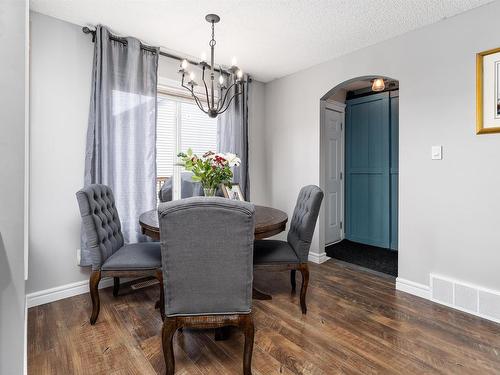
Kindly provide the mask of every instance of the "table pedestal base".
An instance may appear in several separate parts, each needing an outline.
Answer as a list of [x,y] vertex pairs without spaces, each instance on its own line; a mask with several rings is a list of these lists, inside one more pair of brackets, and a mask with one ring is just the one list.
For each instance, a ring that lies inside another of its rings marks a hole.
[[254,287],[253,289],[253,293],[252,298],[256,300],[272,300],[272,296],[263,292],[259,290]]

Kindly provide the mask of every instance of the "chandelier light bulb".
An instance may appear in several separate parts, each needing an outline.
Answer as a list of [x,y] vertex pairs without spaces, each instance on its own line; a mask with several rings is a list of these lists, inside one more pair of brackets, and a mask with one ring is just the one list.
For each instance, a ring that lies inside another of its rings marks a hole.
[[219,84],[222,86],[224,83],[224,78],[222,74],[219,76]]
[[195,79],[195,74],[194,72],[190,72],[189,76],[191,81],[194,81]]
[[201,60],[202,62],[206,62],[207,56],[208,55],[204,52],[202,52],[201,55]]
[[181,63],[181,68],[184,70],[186,70],[188,66],[188,61],[185,59],[183,59]]
[[243,75],[243,71],[240,69],[239,69],[236,74],[237,78],[240,80],[242,79]]
[[233,67],[237,66],[237,61],[236,57],[232,57],[231,64],[232,68]]

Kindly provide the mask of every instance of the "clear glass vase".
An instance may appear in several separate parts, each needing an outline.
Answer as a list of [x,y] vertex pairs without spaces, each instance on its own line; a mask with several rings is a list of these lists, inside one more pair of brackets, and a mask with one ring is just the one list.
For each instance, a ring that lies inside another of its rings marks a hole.
[[206,188],[204,187],[203,189],[205,198],[206,197],[214,197],[216,193],[217,188]]

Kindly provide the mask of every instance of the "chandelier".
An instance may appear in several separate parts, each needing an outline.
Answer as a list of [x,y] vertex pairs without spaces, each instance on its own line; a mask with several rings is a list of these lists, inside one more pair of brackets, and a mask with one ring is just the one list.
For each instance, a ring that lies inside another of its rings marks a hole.
[[[215,14],[208,14],[205,18],[207,22],[211,23],[212,35],[209,44],[211,51],[209,65],[203,57],[201,62],[192,64],[201,66],[202,72],[201,81],[204,87],[204,98],[201,100],[195,92],[195,86],[199,85],[195,81],[196,76],[194,72],[188,70],[190,64],[187,59],[182,60],[181,67],[179,71],[182,75],[181,86],[189,91],[200,110],[209,115],[209,117],[214,118],[226,111],[235,97],[241,95],[244,82],[243,71],[236,66],[235,58],[229,71],[223,70],[221,66],[216,70],[214,60],[216,42],[215,37],[215,24],[220,21],[220,17]],[[226,83],[225,75],[233,77],[233,81],[227,88]],[[235,87],[234,94],[231,95],[231,90]],[[216,82],[216,72],[218,72],[218,79]],[[208,85],[206,79],[206,75],[208,75]],[[216,97],[216,89],[218,92],[218,97]],[[206,107],[202,103],[206,101]]]

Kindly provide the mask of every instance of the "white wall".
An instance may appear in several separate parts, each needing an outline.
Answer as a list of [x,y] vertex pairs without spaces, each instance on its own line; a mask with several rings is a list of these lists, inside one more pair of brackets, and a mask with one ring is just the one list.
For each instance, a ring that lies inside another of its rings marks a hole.
[[[80,247],[80,218],[75,193],[83,184],[85,143],[90,95],[90,85],[93,51],[90,35],[83,34],[79,26],[36,13],[31,11],[31,72],[32,76],[31,93],[31,155],[30,274],[26,292],[31,293],[88,279],[88,270],[77,266],[76,249]],[[258,82],[254,82],[252,115],[250,119],[250,173],[253,201],[263,203],[264,169],[259,167],[263,153],[263,104],[264,86]],[[178,80],[178,63],[160,56],[159,73],[160,77]]]
[[[364,75],[382,75],[400,80],[400,156],[399,277],[428,286],[430,272],[444,275],[493,289],[500,290],[500,228],[500,201],[497,196],[500,185],[499,161],[500,157],[500,134],[475,136],[475,56],[477,52],[500,46],[497,17],[500,12],[500,1],[463,14],[272,82],[266,85],[266,107],[265,122],[267,159],[271,162],[267,189],[271,192],[271,203],[291,214],[298,191],[302,185],[313,183],[319,184],[319,116],[320,100],[329,90],[346,80]],[[444,145],[444,161],[432,161],[430,155],[431,145]],[[319,252],[319,242],[316,230],[312,251]]]
[[30,12],[31,24],[31,85],[30,89],[31,147],[30,241],[28,293],[87,279],[88,272],[77,265],[77,250],[80,246],[80,219],[75,194],[83,185],[83,178],[85,143],[90,95],[90,86],[93,52],[91,36],[83,34],[80,27],[36,13]]
[[270,203],[270,197],[267,188],[267,176],[266,161],[267,157],[265,145],[264,111],[265,107],[265,85],[257,81],[253,81],[251,84],[249,100],[249,160],[250,188],[250,198],[253,203],[258,204],[265,205]]
[[25,70],[27,2],[14,0],[0,2],[0,135],[0,332],[0,374],[12,375],[23,374],[25,346],[25,291],[24,268],[24,198],[25,146]]

